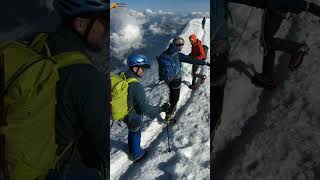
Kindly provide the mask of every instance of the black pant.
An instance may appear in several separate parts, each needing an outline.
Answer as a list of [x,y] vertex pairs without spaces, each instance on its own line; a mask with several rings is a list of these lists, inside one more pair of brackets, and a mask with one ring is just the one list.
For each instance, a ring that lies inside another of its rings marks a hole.
[[274,38],[275,35],[280,27],[281,24],[286,14],[281,13],[277,11],[267,9],[266,8],[262,17],[262,22],[261,43],[264,49],[263,66],[263,74],[267,75],[272,78],[274,71],[274,70],[275,51],[279,50],[287,53],[292,54],[296,53],[302,45],[303,44],[284,39],[280,38]]
[[202,75],[200,74],[196,74],[197,71],[199,67],[199,65],[193,65],[192,68],[192,85],[195,85],[196,84],[196,80],[197,76],[198,78],[202,78]]
[[167,113],[171,114],[173,113],[176,107],[177,103],[179,100],[180,94],[181,82],[181,78],[177,79],[175,79],[171,82],[170,82],[168,86],[169,86],[170,93],[169,95],[169,99],[170,105],[169,112]]

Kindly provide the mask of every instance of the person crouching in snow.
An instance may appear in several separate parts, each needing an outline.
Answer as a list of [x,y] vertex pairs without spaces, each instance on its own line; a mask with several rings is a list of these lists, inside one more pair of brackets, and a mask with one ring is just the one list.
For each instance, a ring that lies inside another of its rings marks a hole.
[[[141,131],[143,123],[142,121],[143,115],[147,115],[147,116],[152,118],[161,113],[162,112],[167,112],[170,105],[166,103],[161,106],[150,106],[146,98],[146,94],[144,89],[140,82],[136,81],[136,82],[129,83],[128,92],[128,106],[129,112],[124,121],[127,125],[129,131],[128,138],[128,142],[129,154],[134,162],[136,162],[142,158],[145,154],[147,150],[143,150],[140,146],[141,138]],[[150,65],[147,59],[144,55],[137,54],[133,54],[128,57],[127,62],[129,69],[125,74],[126,78],[133,78],[137,79],[142,77],[146,69],[150,69]]]
[[[189,36],[189,40],[192,46],[192,49],[190,55],[191,56],[195,58],[200,61],[205,61],[206,57],[206,53],[201,41],[198,39],[197,38],[195,34],[193,34]],[[197,71],[199,67],[199,65],[197,65],[193,64],[192,69],[192,84],[188,87],[191,89],[197,89],[196,80],[197,77],[201,79],[200,83],[202,84],[205,80],[206,79],[206,75],[200,74],[196,74]]]

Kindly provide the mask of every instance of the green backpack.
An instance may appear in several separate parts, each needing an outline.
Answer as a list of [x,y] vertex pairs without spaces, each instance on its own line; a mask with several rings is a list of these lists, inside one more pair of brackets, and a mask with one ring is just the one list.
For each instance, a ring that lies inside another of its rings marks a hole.
[[111,99],[112,116],[112,120],[115,121],[119,121],[124,119],[126,115],[130,112],[133,107],[132,106],[130,110],[128,110],[128,101],[127,103],[128,97],[128,91],[129,83],[137,82],[139,81],[135,78],[127,78],[126,79],[124,71],[118,75],[112,74],[111,75],[111,93],[112,101]]
[[89,58],[83,52],[67,52],[52,56],[46,42],[48,35],[44,33],[40,33],[34,39],[31,44],[25,44],[14,41],[7,42],[0,44],[0,63],[1,83],[1,99],[0,110],[2,116],[0,119],[0,138],[1,147],[0,154],[0,178],[5,175],[12,180],[25,180],[44,179],[47,174],[49,169],[54,169],[59,157],[56,157],[55,128],[56,85],[59,80],[59,76],[58,69],[75,64],[90,64]]

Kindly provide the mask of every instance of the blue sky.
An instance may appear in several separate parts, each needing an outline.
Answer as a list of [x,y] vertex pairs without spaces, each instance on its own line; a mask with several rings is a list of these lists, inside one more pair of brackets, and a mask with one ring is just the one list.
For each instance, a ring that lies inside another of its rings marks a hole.
[[200,12],[198,11],[205,12],[210,12],[210,0],[117,0],[113,1],[111,0],[111,2],[122,3],[126,3],[127,7],[127,8],[137,10],[144,10],[148,8],[154,11],[157,10],[169,11],[176,12],[194,12],[192,11]]

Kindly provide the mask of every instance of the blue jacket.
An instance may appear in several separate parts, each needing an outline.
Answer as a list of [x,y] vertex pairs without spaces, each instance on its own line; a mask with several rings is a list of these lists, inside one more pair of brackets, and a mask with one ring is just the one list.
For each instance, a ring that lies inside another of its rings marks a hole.
[[[144,89],[140,82],[129,83],[128,94],[128,106],[129,110],[132,106],[134,110],[130,111],[141,115],[146,115],[151,118],[153,118],[157,115],[161,113],[161,106],[150,106],[146,98],[146,94]],[[127,78],[133,78],[131,77],[137,78],[137,76],[129,70],[125,74]]]
[[195,58],[191,57],[180,52],[178,47],[175,44],[171,43],[168,48],[168,49],[163,52],[162,54],[167,55],[175,56],[173,58],[174,70],[175,74],[175,78],[180,78],[181,76],[181,62],[192,64],[200,65],[204,65],[207,63],[204,61],[200,61]]

